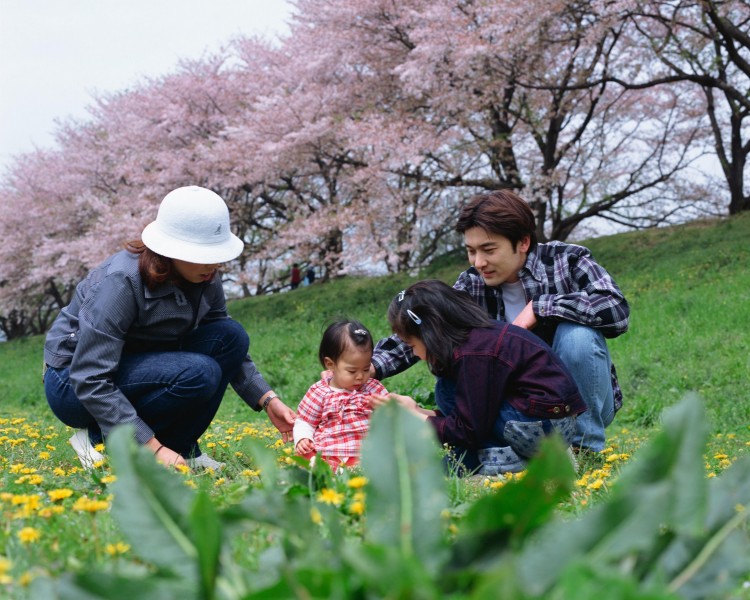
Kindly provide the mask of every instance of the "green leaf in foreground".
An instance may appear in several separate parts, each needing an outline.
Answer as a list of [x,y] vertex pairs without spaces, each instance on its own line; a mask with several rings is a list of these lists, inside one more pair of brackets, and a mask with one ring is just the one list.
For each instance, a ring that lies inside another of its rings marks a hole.
[[392,401],[374,412],[370,430],[362,449],[362,467],[369,480],[367,502],[367,542],[398,550],[402,557],[415,557],[433,575],[442,565],[447,553],[441,515],[448,505],[445,477],[439,459],[439,448],[435,434],[430,426]]
[[559,582],[569,580],[574,569],[580,572],[583,564],[595,569],[605,579],[628,577],[642,585],[641,591],[658,596],[672,590],[687,598],[721,597],[719,592],[737,585],[738,578],[750,570],[747,558],[750,554],[747,535],[738,535],[744,510],[750,500],[750,486],[740,482],[749,480],[748,464],[744,460],[723,475],[720,483],[709,484],[703,468],[706,434],[706,421],[700,399],[691,395],[664,413],[663,430],[627,465],[608,499],[573,522],[554,521],[540,531],[536,542],[527,546],[517,559],[525,588],[535,595],[548,597]]

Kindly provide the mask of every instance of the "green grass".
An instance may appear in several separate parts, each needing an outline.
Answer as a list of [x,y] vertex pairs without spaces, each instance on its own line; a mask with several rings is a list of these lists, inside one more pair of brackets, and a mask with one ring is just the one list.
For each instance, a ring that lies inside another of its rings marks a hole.
[[[746,451],[750,442],[750,249],[750,214],[728,219],[612,236],[583,242],[613,275],[631,304],[631,331],[609,343],[624,392],[624,406],[610,429],[613,461],[600,457],[584,458],[579,470],[581,486],[561,509],[578,515],[607,493],[607,476],[615,477],[619,467],[658,426],[661,412],[694,390],[705,402],[711,436],[705,462],[708,473],[717,473]],[[41,381],[42,336],[0,344],[0,513],[4,524],[0,534],[0,597],[6,589],[14,597],[23,597],[23,582],[39,576],[95,565],[116,569],[129,552],[110,547],[121,539],[109,515],[73,508],[80,497],[108,499],[107,464],[90,474],[78,470],[74,453],[67,443],[70,432],[53,417],[47,406]],[[322,330],[331,319],[343,316],[356,318],[367,324],[376,339],[389,334],[385,311],[394,294],[420,278],[439,278],[451,284],[467,264],[462,254],[443,257],[417,276],[348,277],[329,284],[317,284],[287,293],[230,302],[230,314],[247,328],[251,338],[251,354],[268,381],[288,404],[295,407],[310,384],[318,378],[317,348]],[[264,415],[252,411],[230,391],[202,445],[229,465],[222,474],[203,473],[186,476],[186,484],[208,490],[218,506],[231,505],[258,482],[255,464],[242,453],[242,438],[257,437],[276,447],[280,462],[287,461],[289,449],[279,447]],[[422,364],[384,382],[388,389],[429,401],[434,379]],[[451,514],[458,525],[465,506],[491,489],[481,482],[450,479]],[[253,569],[265,544],[263,536],[235,541],[239,548],[254,550],[242,556],[244,568]],[[18,535],[25,526],[43,532],[39,542],[23,543]],[[60,487],[73,490],[71,498],[53,502],[45,494]],[[28,506],[35,495],[42,499],[39,509]],[[28,477],[35,474],[43,478],[36,484]],[[352,532],[360,526],[352,519]]]

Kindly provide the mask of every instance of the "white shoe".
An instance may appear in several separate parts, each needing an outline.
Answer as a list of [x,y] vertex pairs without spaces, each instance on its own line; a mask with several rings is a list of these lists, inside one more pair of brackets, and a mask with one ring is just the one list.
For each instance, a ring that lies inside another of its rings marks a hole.
[[104,460],[104,456],[96,450],[91,443],[86,429],[77,429],[69,441],[71,445],[76,452],[81,463],[85,469],[92,469],[96,463]]
[[206,469],[212,469],[216,471],[223,469],[225,465],[225,463],[217,461],[206,454],[202,454],[197,457],[188,459],[188,464],[190,468],[194,468],[198,467]]

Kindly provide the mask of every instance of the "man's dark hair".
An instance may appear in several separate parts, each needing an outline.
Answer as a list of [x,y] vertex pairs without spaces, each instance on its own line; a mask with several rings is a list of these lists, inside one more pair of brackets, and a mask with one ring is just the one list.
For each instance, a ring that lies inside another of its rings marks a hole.
[[511,190],[503,189],[474,195],[461,211],[455,230],[463,234],[469,229],[478,227],[489,233],[503,236],[511,242],[515,252],[518,243],[528,234],[531,242],[529,252],[537,247],[537,240],[534,215],[527,202]]

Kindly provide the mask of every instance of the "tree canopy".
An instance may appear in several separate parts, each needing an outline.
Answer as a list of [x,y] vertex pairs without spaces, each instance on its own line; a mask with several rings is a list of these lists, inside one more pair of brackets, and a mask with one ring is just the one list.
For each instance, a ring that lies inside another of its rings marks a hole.
[[173,72],[91,100],[88,119],[60,122],[54,147],[17,156],[0,183],[0,260],[6,266],[0,284],[0,328],[10,337],[45,331],[84,273],[143,229],[168,191],[183,185],[201,185],[217,192],[229,203],[234,230],[246,243],[246,252],[224,270],[232,289],[243,296],[281,290],[292,262],[316,266],[324,279],[373,270],[400,272],[417,268],[458,243],[452,228],[462,202],[478,191],[511,186],[527,199],[537,215],[539,239],[565,239],[595,232],[605,223],[635,229],[750,209],[747,176],[750,100],[749,0],[706,1],[690,0],[530,0],[526,2],[457,0],[296,0],[288,35],[274,43],[258,38],[237,38],[216,54],[178,64]]

